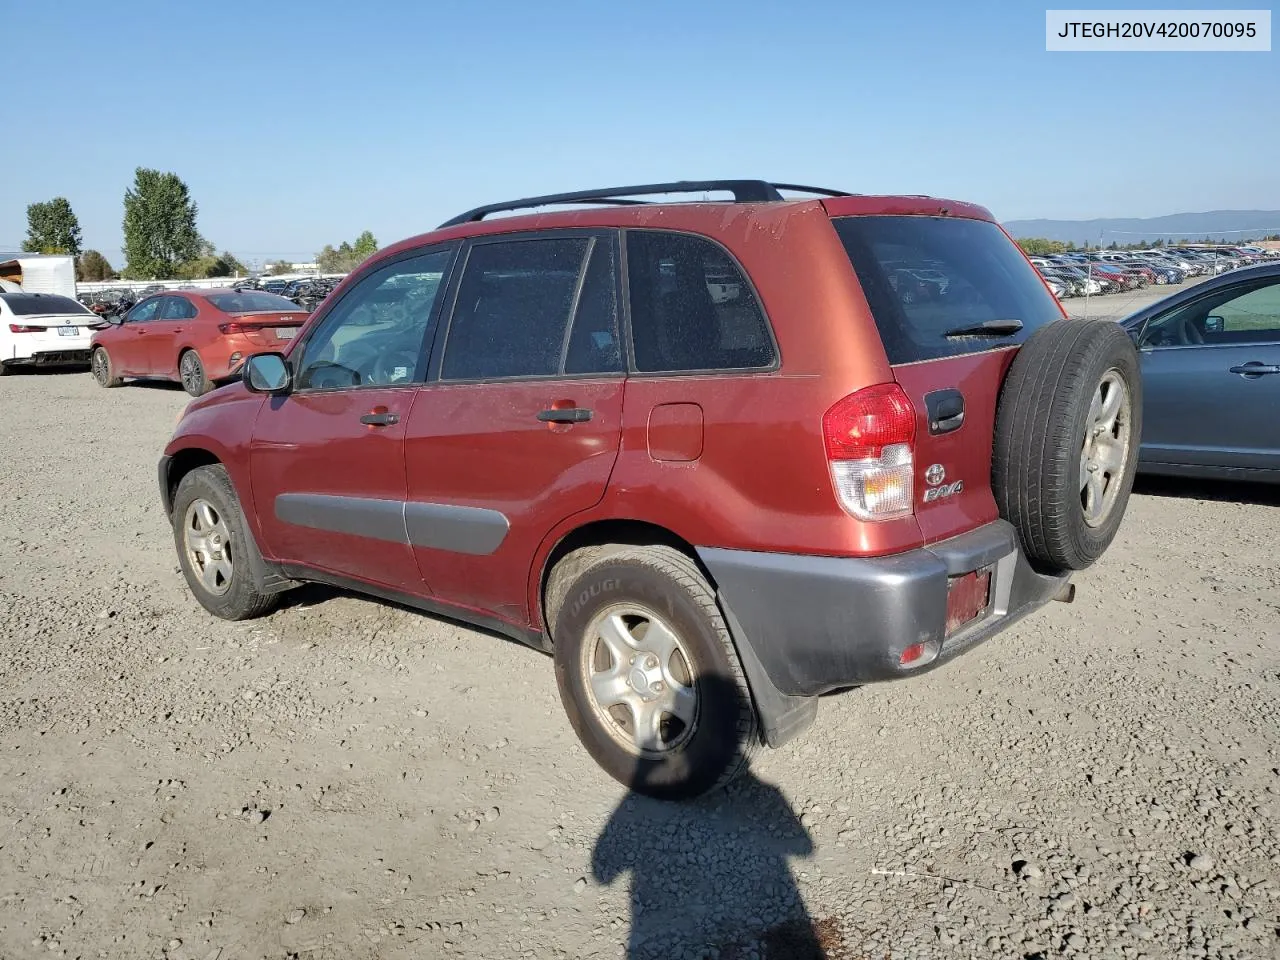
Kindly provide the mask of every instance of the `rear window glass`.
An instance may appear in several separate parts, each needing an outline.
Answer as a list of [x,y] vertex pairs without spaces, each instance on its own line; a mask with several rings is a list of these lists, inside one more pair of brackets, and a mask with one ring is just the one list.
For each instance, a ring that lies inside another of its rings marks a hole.
[[[832,221],[845,247],[873,313],[890,363],[908,363],[1004,347],[1022,342],[1040,327],[1062,317],[1061,309],[1032,266],[996,224],[978,220],[909,216],[838,217]],[[1001,336],[962,335],[958,332],[987,322],[1017,320],[1023,325],[1018,332]]]
[[272,312],[283,311],[297,311],[301,309],[298,305],[285,298],[268,293],[253,291],[226,292],[206,295],[206,300],[219,310],[225,313]]
[[86,307],[74,300],[60,295],[25,293],[4,293],[0,296],[14,315],[21,316],[52,315],[76,315],[93,314]]

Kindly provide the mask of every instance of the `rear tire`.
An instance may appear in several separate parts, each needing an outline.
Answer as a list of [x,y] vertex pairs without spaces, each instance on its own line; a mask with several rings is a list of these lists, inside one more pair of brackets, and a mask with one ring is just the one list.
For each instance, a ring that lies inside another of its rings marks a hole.
[[193,397],[198,397],[208,392],[210,388],[210,384],[206,376],[204,368],[199,356],[194,350],[189,349],[182,352],[179,358],[178,368],[181,382],[185,390]]
[[712,590],[691,557],[667,546],[587,548],[564,557],[548,583],[548,614],[554,621],[556,675],[562,702],[579,739],[602,768],[634,791],[663,800],[688,800],[720,788],[743,772],[759,742],[756,716],[737,655]]
[[1039,330],[1018,350],[999,398],[994,439],[992,487],[1001,515],[1015,526],[1024,551],[1038,569],[1053,572],[1084,570],[1099,558],[1113,540],[1123,517],[1136,472],[1142,421],[1142,386],[1138,355],[1133,342],[1118,324],[1104,320],[1059,320]]
[[195,598],[210,613],[227,620],[244,620],[263,616],[275,608],[280,598],[278,593],[265,594],[256,588],[254,574],[259,554],[249,535],[246,521],[233,486],[223,465],[209,465],[196,468],[182,478],[175,494],[171,522],[182,571]]
[[102,388],[113,388],[121,385],[122,379],[115,375],[113,366],[108,353],[104,347],[98,346],[94,350],[91,356],[91,371],[94,378]]

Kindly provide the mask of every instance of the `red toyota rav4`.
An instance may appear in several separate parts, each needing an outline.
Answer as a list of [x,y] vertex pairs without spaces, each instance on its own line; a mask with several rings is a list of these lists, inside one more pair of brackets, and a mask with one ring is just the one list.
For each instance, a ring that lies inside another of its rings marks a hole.
[[[1129,497],[1139,445],[1141,390],[1135,346],[1113,322],[1068,320],[1032,266],[983,207],[924,197],[872,197],[755,181],[712,181],[649,185],[539,197],[480,208],[382,252],[345,280],[283,352],[250,356],[239,382],[191,402],[159,464],[160,489],[186,579],[199,602],[220,618],[263,616],[282,591],[305,580],[330,583],[487,627],[552,654],[564,707],[583,744],[608,772],[637,790],[669,799],[696,796],[732,779],[757,743],[778,746],[812,722],[821,693],[929,671],[1052,599],[1071,599],[1070,573],[1094,562],[1113,539]],[[731,193],[725,202],[671,202],[674,193]],[[494,213],[576,204],[595,206],[488,219]]]

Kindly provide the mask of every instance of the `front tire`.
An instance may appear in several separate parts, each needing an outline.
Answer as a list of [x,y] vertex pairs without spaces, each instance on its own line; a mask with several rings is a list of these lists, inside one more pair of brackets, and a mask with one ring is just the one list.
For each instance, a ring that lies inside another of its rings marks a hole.
[[724,786],[744,771],[759,742],[756,716],[737,655],[711,588],[691,558],[668,546],[586,548],[562,559],[548,583],[548,618],[554,625],[556,675],[562,702],[579,739],[602,768],[633,791],[663,800],[688,800]]
[[104,347],[99,346],[94,349],[91,358],[91,371],[97,383],[103,388],[113,388],[121,385],[122,379],[115,374],[109,355]]
[[198,397],[208,392],[210,387],[202,362],[198,354],[193,350],[188,349],[182,353],[179,359],[179,375],[183,387],[192,397]]
[[227,620],[243,620],[262,616],[274,609],[279,599],[279,593],[265,594],[257,589],[253,574],[257,551],[250,538],[245,518],[226,470],[221,464],[197,467],[182,478],[175,495],[171,520],[182,572],[195,598],[210,613]]

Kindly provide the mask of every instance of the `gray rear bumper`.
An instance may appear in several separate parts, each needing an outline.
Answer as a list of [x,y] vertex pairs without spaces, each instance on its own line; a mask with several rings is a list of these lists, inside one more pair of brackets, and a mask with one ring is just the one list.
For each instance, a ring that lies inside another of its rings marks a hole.
[[[791,719],[763,717],[768,742],[788,737],[787,724],[806,724],[801,714],[813,714],[809,699],[838,688],[901,678],[931,670],[1006,628],[1059,594],[1070,575],[1048,576],[1034,572],[1018,547],[1013,527],[1001,519],[968,533],[918,550],[882,558],[844,558],[699,548],[698,553],[717,584],[720,599],[752,687],[759,700],[778,698],[772,709],[760,702],[761,713],[795,714]],[[993,570],[989,608],[979,619],[945,636],[948,578],[990,566]],[[906,647],[923,642],[929,654],[906,667],[899,660]]]

